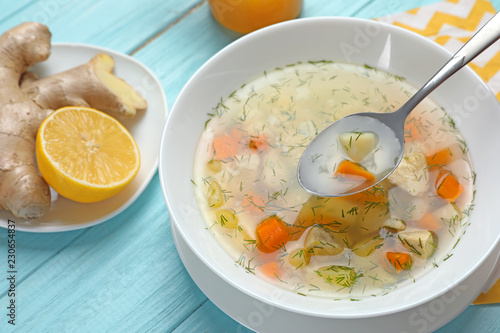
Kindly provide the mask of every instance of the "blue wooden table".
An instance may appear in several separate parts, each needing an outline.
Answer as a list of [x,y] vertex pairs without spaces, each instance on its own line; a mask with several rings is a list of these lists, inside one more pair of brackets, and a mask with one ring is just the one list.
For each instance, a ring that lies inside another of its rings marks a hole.
[[[0,228],[0,252],[6,256],[0,260],[0,332],[243,332],[247,330],[222,312],[198,289],[182,265],[173,241],[167,211],[156,174],[147,188],[134,204],[117,216],[106,222],[90,228],[70,232],[38,234],[17,231],[17,313],[15,326],[9,325],[6,317],[8,303],[6,274],[7,230]],[[211,56],[238,37],[220,27],[211,16],[207,0],[147,0],[143,1],[93,0],[5,0],[0,3],[0,33],[24,21],[37,21],[48,25],[53,35],[53,42],[76,42],[98,45],[131,55],[148,66],[161,81],[170,107],[188,78]],[[386,1],[382,0],[305,0],[301,16],[348,16],[371,18],[398,12],[435,2],[431,0]],[[471,306],[438,332],[500,332],[500,304],[485,306]],[[493,4],[500,9],[500,0],[494,0]]]

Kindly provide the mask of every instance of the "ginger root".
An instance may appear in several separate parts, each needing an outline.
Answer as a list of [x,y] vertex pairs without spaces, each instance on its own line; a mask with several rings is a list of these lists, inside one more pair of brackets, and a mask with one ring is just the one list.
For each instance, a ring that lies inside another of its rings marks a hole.
[[35,146],[35,136],[42,121],[51,112],[41,108],[20,90],[19,83],[20,77],[26,70],[36,63],[46,60],[50,54],[50,41],[51,35],[47,27],[37,23],[26,23],[9,30],[0,37],[0,199],[0,206],[12,211],[16,216],[26,218],[36,218],[46,213],[50,207],[50,194],[49,187],[38,173],[34,162]]
[[34,160],[36,134],[43,120],[55,109],[65,106],[83,106],[92,107],[116,115],[131,117],[137,112],[147,109],[147,103],[135,90],[122,80],[113,75],[114,60],[107,55],[98,54],[86,64],[64,72],[40,79],[29,73],[24,74],[31,66],[48,58],[50,54],[50,43],[51,33],[45,25],[34,22],[28,22],[12,28],[0,36],[0,206],[10,211],[17,217],[25,219],[34,219],[42,216],[48,212],[51,202],[49,187],[38,173]]

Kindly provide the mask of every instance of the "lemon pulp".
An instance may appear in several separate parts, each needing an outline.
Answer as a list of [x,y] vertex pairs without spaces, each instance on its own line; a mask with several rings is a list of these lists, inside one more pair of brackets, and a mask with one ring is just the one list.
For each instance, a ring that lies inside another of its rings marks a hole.
[[38,166],[41,174],[50,186],[61,195],[75,201],[82,202],[94,202],[108,198],[120,192],[136,175],[140,166],[140,154],[136,142],[126,128],[115,119],[95,109],[78,107],[65,107],[54,112],[43,122],[37,134],[36,147],[36,154]]

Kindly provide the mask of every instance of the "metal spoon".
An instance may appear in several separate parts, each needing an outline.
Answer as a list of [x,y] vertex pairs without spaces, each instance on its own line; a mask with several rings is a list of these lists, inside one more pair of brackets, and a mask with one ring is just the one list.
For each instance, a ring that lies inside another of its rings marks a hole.
[[[416,106],[432,91],[452,75],[500,38],[500,12],[492,17],[441,69],[398,110],[390,113],[357,113],[341,118],[330,125],[315,137],[305,150],[299,162],[298,169],[298,180],[302,187],[312,194],[328,197],[344,196],[363,191],[385,179],[394,171],[401,161],[404,153],[404,124],[407,117]],[[375,176],[375,180],[349,184],[333,180],[332,175],[324,172],[327,161],[335,152],[331,147],[337,143],[340,134],[353,131],[358,132],[373,132],[379,135],[379,146],[387,151],[385,161],[387,168]]]

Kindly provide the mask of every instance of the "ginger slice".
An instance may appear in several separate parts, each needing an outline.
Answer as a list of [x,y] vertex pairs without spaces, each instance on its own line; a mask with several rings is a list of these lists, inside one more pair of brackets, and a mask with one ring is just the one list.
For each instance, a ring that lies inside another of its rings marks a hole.
[[88,63],[63,72],[40,79],[23,82],[22,91],[41,107],[54,110],[66,106],[79,106],[92,107],[115,116],[133,117],[138,112],[146,110],[147,102],[127,83],[113,74],[114,62],[113,58],[105,54],[101,53],[94,56]]

